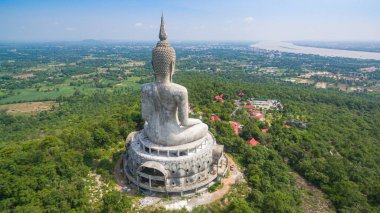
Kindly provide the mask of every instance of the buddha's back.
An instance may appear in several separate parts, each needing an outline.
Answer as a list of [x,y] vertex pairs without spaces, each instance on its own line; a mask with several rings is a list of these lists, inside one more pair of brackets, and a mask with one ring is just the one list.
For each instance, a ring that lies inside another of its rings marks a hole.
[[166,40],[167,35],[162,20],[161,27],[159,36],[160,40],[152,51],[152,66],[154,72],[155,82],[142,85],[142,117],[146,122],[144,128],[145,135],[153,142],[161,145],[172,146],[188,143],[198,140],[206,136],[208,129],[207,125],[198,119],[188,118],[188,100],[187,89],[180,85],[172,83],[172,77],[175,71],[175,51]]
[[143,118],[146,122],[144,129],[148,137],[156,141],[153,141],[161,144],[166,143],[170,140],[173,135],[178,135],[181,131],[180,124],[177,117],[178,111],[178,101],[181,101],[182,99],[180,94],[186,92],[186,88],[179,85],[169,84],[171,85],[165,85],[158,83],[153,82],[153,83],[144,84],[142,87],[142,114]]

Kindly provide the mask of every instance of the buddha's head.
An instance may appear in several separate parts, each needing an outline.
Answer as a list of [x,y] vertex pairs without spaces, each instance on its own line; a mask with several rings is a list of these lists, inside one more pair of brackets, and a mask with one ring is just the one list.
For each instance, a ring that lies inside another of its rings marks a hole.
[[173,73],[174,75],[175,66],[175,62],[176,56],[175,51],[166,40],[167,36],[165,29],[164,22],[164,18],[162,14],[161,21],[161,26],[159,36],[160,40],[152,51],[152,64],[156,80],[157,81],[162,81],[165,79],[169,79],[170,83],[172,79],[172,77]]

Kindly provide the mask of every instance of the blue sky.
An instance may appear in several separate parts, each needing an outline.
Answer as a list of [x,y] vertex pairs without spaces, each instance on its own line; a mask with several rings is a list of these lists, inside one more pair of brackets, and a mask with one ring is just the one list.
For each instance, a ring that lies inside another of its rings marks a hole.
[[117,40],[157,40],[161,10],[165,15],[169,40],[376,40],[380,41],[380,0],[228,0],[86,0],[0,0],[0,40],[27,41],[77,40],[88,39]]

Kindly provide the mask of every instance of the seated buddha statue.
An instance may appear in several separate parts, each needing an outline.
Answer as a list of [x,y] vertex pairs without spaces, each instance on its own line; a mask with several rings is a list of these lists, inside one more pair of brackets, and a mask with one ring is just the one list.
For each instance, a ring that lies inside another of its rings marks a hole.
[[173,83],[172,79],[175,69],[175,60],[176,56],[174,50],[166,40],[167,36],[164,24],[164,18],[162,15],[161,22],[161,26],[159,36],[160,40],[152,52],[152,64],[155,78],[155,82],[144,84],[141,91],[142,97],[142,117],[145,122],[144,128],[144,132],[151,141],[158,144],[166,146],[171,146],[185,144],[205,137],[208,131],[208,126],[198,119],[193,119],[188,117],[189,106],[187,89],[180,85]]

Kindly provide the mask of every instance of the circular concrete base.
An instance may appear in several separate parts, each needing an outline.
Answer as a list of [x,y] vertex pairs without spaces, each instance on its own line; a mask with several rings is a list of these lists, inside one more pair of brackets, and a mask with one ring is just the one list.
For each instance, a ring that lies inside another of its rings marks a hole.
[[177,146],[166,147],[157,145],[153,143],[145,136],[143,131],[134,134],[130,137],[131,141],[127,143],[127,151],[123,157],[123,167],[124,173],[130,182],[137,186],[138,190],[148,193],[162,193],[172,196],[183,196],[187,194],[194,194],[208,187],[210,183],[218,177],[218,173],[222,172],[226,170],[226,161],[223,154],[223,147],[217,145],[214,137],[210,133],[203,139],[190,143]]

